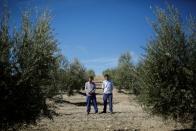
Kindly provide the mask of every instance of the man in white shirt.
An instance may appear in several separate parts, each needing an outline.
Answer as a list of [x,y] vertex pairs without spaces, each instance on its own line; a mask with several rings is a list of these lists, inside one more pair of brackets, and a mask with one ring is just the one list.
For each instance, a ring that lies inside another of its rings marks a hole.
[[104,105],[103,112],[100,113],[106,113],[107,105],[107,100],[109,100],[109,109],[110,113],[113,113],[113,103],[112,105],[113,95],[112,93],[113,89],[113,84],[111,80],[110,81],[109,76],[110,75],[106,74],[104,76],[105,79],[102,84],[103,92],[103,103]]
[[98,113],[97,103],[95,89],[96,91],[96,86],[94,82],[93,81],[94,77],[92,76],[90,76],[89,79],[89,81],[85,83],[86,98],[87,112],[88,115],[90,111],[91,101],[92,101],[94,107],[95,113]]

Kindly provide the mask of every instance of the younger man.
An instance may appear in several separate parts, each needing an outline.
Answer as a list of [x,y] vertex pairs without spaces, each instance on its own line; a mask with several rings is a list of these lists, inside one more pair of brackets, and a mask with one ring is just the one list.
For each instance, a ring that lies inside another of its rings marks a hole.
[[112,95],[113,88],[113,84],[110,79],[108,74],[105,74],[104,76],[105,80],[104,80],[102,85],[103,91],[103,103],[104,105],[103,112],[100,113],[106,113],[107,105],[107,100],[109,100],[109,109],[110,113],[113,113],[113,103],[112,105],[113,97],[113,93]]

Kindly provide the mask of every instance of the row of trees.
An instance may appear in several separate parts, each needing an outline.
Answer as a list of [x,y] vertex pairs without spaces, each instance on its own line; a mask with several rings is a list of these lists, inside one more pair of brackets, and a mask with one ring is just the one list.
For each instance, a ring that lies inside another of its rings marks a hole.
[[67,92],[69,96],[74,94],[74,90],[80,90],[83,86],[86,80],[89,73],[94,71],[87,71],[85,67],[76,59],[71,62],[64,58],[60,52],[58,48],[58,43],[54,36],[54,33],[51,27],[51,19],[50,15],[47,10],[42,13],[36,18],[33,14],[28,11],[24,12],[21,17],[21,25],[16,27],[12,32],[13,27],[9,27],[9,14],[7,9],[5,6],[4,11],[1,15],[0,24],[0,106],[0,128],[7,128],[16,124],[17,123],[29,123],[34,122],[41,115],[45,115],[49,116],[48,109],[46,102],[46,99],[58,94],[62,92]]
[[108,69],[107,68],[104,72],[103,70],[103,74],[109,74],[112,78],[112,79],[118,90],[120,92],[121,92],[123,88],[124,89],[127,91],[134,92],[136,95],[137,93],[134,85],[134,81],[135,77],[134,76],[135,68],[131,60],[131,56],[129,52],[125,52],[127,53],[123,53],[119,58],[118,61],[118,65],[116,68]]
[[[108,72],[112,76],[116,83],[116,84],[120,90],[122,85],[126,88],[133,87],[130,89],[135,89],[142,104],[149,109],[155,114],[160,114],[166,118],[169,117],[182,122],[195,119],[196,109],[196,21],[191,16],[187,21],[183,21],[177,9],[170,5],[165,9],[156,8],[155,13],[156,17],[156,21],[152,22],[152,26],[154,30],[155,34],[153,38],[149,41],[145,49],[145,53],[142,59],[139,64],[134,67],[130,62],[129,55],[125,54],[120,57],[118,67],[114,69],[107,69],[104,73]],[[120,66],[120,63],[123,63],[123,66]]]

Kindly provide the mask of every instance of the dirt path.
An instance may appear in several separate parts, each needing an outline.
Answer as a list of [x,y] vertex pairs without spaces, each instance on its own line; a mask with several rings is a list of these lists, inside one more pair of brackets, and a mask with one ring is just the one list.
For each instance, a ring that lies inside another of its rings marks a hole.
[[[41,119],[36,126],[31,126],[22,130],[27,131],[83,131],[95,131],[116,130],[121,131],[128,130],[133,131],[140,130],[144,130],[163,131],[172,130],[176,127],[181,128],[181,126],[176,124],[171,121],[164,122],[160,117],[151,116],[142,110],[141,106],[137,103],[134,95],[130,95],[119,93],[114,89],[113,95],[114,94],[113,98],[114,98],[113,104],[114,108],[114,114],[107,113],[105,114],[94,114],[94,110],[91,106],[91,114],[86,115],[85,98],[82,94],[77,94],[71,97],[65,95],[63,96],[64,100],[60,103],[56,103],[57,108],[56,111],[59,115],[58,116],[54,116],[54,120],[50,120],[46,118]],[[103,108],[102,101],[102,89],[97,89],[98,96],[97,94],[99,112],[101,112]],[[99,87],[100,78],[97,83]]]

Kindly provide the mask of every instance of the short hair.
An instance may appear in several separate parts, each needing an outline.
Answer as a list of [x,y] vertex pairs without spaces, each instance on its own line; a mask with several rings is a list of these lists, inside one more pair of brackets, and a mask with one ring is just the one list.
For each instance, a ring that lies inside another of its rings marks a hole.
[[103,76],[109,78],[109,76],[110,75],[106,74]]
[[94,76],[89,76],[89,78],[93,80],[94,78]]

